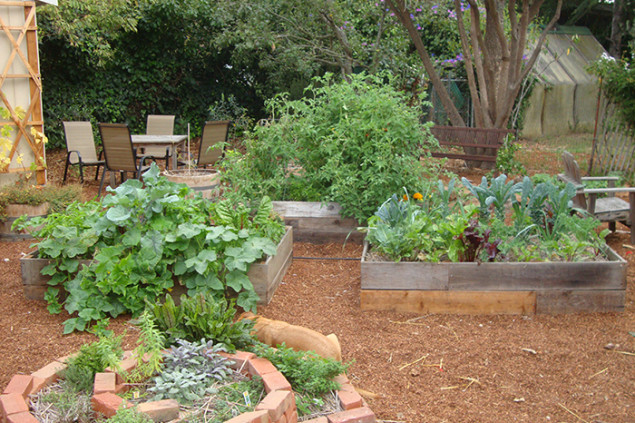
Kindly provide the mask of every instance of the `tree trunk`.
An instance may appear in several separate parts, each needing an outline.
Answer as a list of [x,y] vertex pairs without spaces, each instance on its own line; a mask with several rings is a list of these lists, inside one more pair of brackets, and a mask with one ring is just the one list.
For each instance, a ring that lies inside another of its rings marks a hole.
[[445,86],[435,69],[433,64],[420,36],[413,23],[410,17],[410,13],[405,4],[405,0],[387,0],[386,2],[405,28],[414,44],[418,54],[430,79],[453,126],[465,126],[465,123],[451,99]]
[[623,28],[624,26],[624,0],[615,0],[613,6],[613,14],[612,19],[610,40],[609,53],[614,57],[619,58],[621,57]]

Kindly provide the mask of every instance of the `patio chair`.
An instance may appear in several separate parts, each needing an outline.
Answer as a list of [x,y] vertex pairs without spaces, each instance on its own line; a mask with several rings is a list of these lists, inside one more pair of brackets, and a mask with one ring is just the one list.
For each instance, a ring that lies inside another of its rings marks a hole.
[[[147,119],[146,134],[149,135],[172,135],[173,133],[175,115],[148,115]],[[155,159],[165,159],[166,163],[166,170],[168,167],[170,158],[172,154],[171,147],[155,147],[149,146],[143,148],[143,155]]]
[[102,175],[98,195],[101,195],[105,177],[106,171],[116,172],[120,172],[122,177],[122,182],[125,178],[125,172],[133,172],[139,180],[142,173],[150,167],[145,165],[145,161],[148,157],[142,157],[139,161],[133,146],[129,129],[126,124],[115,124],[99,123],[99,129],[103,145],[103,150],[105,158],[105,166]]
[[80,179],[82,183],[84,182],[83,173],[84,166],[96,166],[95,181],[98,177],[99,169],[105,163],[102,159],[102,153],[97,156],[91,121],[64,121],[63,125],[66,143],[67,153],[63,179],[63,183],[66,182],[69,165],[79,165]]
[[225,143],[228,138],[229,127],[232,121],[207,121],[203,129],[200,142],[198,158],[196,163],[197,167],[205,167],[208,165],[214,166],[224,155],[224,151],[225,145],[221,148],[215,147],[218,143]]
[[[573,199],[574,207],[583,210],[594,216],[599,220],[603,222],[608,222],[609,229],[614,232],[618,221],[631,228],[631,243],[635,245],[635,233],[633,230],[632,224],[635,219],[635,187],[615,187],[615,182],[620,178],[613,176],[581,177],[580,169],[576,161],[571,153],[564,151],[562,157],[565,170],[565,174],[559,174],[558,177],[562,181],[571,183],[575,186],[577,191],[576,195]],[[608,181],[608,188],[601,188],[589,189],[585,188],[584,183],[590,181]],[[628,193],[629,197],[629,202],[615,196],[616,193]],[[598,198],[598,194],[606,194],[609,196]]]

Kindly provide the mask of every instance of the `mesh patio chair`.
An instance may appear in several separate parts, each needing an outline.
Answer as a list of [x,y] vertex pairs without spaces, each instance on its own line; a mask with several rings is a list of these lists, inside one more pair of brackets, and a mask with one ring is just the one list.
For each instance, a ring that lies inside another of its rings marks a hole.
[[138,160],[131,138],[129,129],[126,124],[115,124],[99,123],[99,129],[103,145],[103,149],[105,160],[105,165],[100,184],[99,193],[100,196],[103,188],[106,171],[116,172],[120,172],[123,181],[125,177],[125,172],[133,172],[136,178],[140,179],[142,173],[150,167],[145,165],[145,161],[148,157],[145,156]]
[[221,148],[215,147],[219,143],[223,143],[227,141],[228,137],[229,127],[232,121],[207,121],[202,132],[198,158],[196,163],[197,167],[205,167],[208,165],[214,166],[224,155],[224,146]]
[[98,178],[99,168],[106,163],[102,159],[102,152],[97,156],[91,121],[64,121],[63,125],[66,143],[67,153],[63,181],[64,184],[66,182],[69,165],[79,165],[80,179],[82,183],[84,182],[83,173],[84,166],[96,166],[95,181]]
[[[147,119],[146,134],[149,135],[173,135],[175,115],[148,115]],[[144,148],[143,155],[155,159],[165,159],[166,163],[166,169],[168,168],[169,160],[172,154],[171,147],[157,147],[149,146]]]

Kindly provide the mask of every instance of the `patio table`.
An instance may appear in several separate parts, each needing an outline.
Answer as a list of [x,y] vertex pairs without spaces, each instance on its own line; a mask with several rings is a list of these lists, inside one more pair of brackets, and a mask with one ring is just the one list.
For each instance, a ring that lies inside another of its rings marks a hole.
[[178,161],[177,158],[177,148],[184,145],[188,135],[147,135],[130,135],[134,147],[154,146],[163,147],[171,146],[172,156],[172,168],[176,170]]

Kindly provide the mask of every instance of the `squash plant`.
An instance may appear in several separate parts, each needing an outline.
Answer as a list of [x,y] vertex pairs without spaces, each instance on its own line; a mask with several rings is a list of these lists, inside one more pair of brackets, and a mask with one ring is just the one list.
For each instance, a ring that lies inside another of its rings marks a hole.
[[[86,329],[91,322],[128,312],[137,315],[143,310],[147,301],[154,302],[179,283],[187,287],[188,294],[211,293],[218,298],[236,296],[236,304],[247,310],[254,309],[258,298],[247,275],[249,265],[267,255],[275,254],[277,243],[285,232],[281,219],[274,217],[270,199],[264,196],[255,213],[246,205],[225,200],[213,203],[194,195],[187,186],[172,183],[159,176],[159,169],[154,165],[143,176],[143,182],[129,179],[101,200],[72,204],[64,214],[56,213],[30,222],[29,226],[40,227],[32,233],[38,240],[38,257],[53,260],[41,272],[52,277],[46,297],[51,313],[60,313],[63,307],[72,317],[65,322],[65,333]],[[67,292],[65,297],[61,295],[60,288]],[[81,264],[79,260],[90,260]]]

